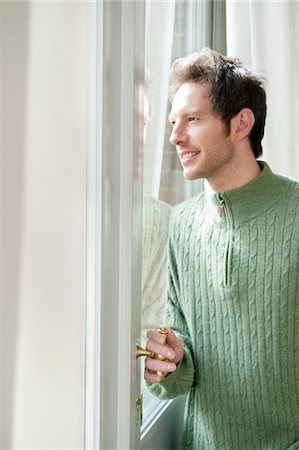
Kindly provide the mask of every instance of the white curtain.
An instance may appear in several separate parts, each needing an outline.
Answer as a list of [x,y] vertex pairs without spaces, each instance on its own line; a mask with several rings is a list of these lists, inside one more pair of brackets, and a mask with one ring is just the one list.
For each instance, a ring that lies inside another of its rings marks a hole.
[[149,85],[146,90],[148,90],[149,94],[152,112],[151,122],[148,130],[144,155],[144,192],[157,199],[159,195],[160,182],[163,156],[165,125],[167,110],[168,86],[168,80],[171,63],[175,18],[176,0],[169,1],[147,1],[146,6],[146,47],[145,62],[146,70],[149,74]]
[[226,10],[227,18],[227,54],[231,56],[238,56],[246,63],[265,76],[268,82],[266,87],[268,108],[265,135],[263,142],[263,157],[275,172],[299,179],[299,153],[298,149],[299,133],[298,121],[299,117],[298,61],[299,57],[299,30],[297,26],[299,18],[299,2],[287,1],[261,1],[245,0],[241,1],[227,0]]
[[86,174],[88,115],[88,65],[90,16],[94,12],[89,2],[0,2],[0,89],[1,95],[0,114],[3,119],[0,136],[0,177],[1,181],[0,220],[1,269],[0,306],[0,449],[82,449],[84,445],[85,339],[85,300]]

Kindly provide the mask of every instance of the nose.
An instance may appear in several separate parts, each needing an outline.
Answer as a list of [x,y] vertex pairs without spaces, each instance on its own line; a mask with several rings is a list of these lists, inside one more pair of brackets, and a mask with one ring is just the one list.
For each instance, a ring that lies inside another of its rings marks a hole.
[[188,138],[188,137],[185,130],[183,126],[179,124],[173,126],[172,132],[170,136],[169,141],[172,145],[177,146],[181,144],[179,143],[185,142]]

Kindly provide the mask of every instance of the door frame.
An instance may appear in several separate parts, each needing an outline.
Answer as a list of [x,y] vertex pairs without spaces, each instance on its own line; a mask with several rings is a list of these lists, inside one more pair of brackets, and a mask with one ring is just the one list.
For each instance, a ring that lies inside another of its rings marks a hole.
[[89,132],[90,148],[87,209],[86,302],[86,401],[85,448],[124,449],[134,449],[140,447],[140,421],[136,412],[136,401],[140,394],[140,376],[136,365],[135,348],[140,332],[142,212],[142,173],[140,169],[143,141],[143,93],[144,71],[145,9],[144,0],[132,1],[115,1],[104,0],[95,3],[95,21],[93,25],[93,32],[96,42],[91,73],[94,88],[91,96],[90,115],[91,124]]

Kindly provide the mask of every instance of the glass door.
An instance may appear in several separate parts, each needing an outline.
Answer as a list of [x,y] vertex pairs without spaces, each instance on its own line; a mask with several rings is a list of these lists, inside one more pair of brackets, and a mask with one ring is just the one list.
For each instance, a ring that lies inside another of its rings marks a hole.
[[[203,180],[186,181],[183,176],[181,166],[174,147],[168,142],[171,131],[168,121],[170,106],[168,99],[168,78],[171,65],[174,60],[200,50],[207,45],[225,52],[225,2],[203,1],[156,1],[146,0],[145,95],[148,106],[145,110],[147,129],[144,152],[143,217],[142,285],[141,333],[143,345],[145,344],[147,330],[165,325],[163,321],[165,308],[168,224],[172,206],[190,197],[198,194],[203,188]],[[180,448],[183,417],[184,399],[167,402],[158,401],[147,392],[142,379],[143,405],[142,448]],[[167,433],[168,425],[171,431]]]
[[205,42],[196,32],[199,23],[203,23],[203,12],[207,9],[206,2],[156,1],[107,1],[96,2],[94,32],[96,45],[94,49],[95,70],[94,75],[95,89],[91,101],[91,140],[93,144],[90,155],[88,183],[87,218],[88,240],[87,255],[87,328],[86,415],[86,448],[136,449],[140,448],[171,449],[180,448],[179,432],[173,441],[173,427],[182,426],[182,412],[184,400],[176,402],[161,402],[149,396],[144,388],[141,363],[136,361],[135,348],[137,342],[145,347],[147,328],[163,326],[163,318],[165,287],[164,277],[166,262],[167,225],[172,205],[200,191],[201,183],[185,183],[175,152],[168,144],[168,74],[172,60],[201,48]]
[[[144,155],[144,183],[143,187],[144,197],[143,217],[142,304],[141,318],[142,332],[142,342],[145,343],[147,330],[153,328],[157,329],[164,325],[163,320],[165,310],[168,226],[172,206],[197,193],[202,189],[202,181],[188,182],[184,179],[180,163],[175,150],[169,143],[170,129],[168,118],[170,107],[168,100],[168,80],[171,64],[175,59],[200,49],[204,40],[204,11],[208,8],[204,2],[150,1],[146,1],[146,32],[145,73],[146,99],[149,104],[149,116]],[[184,399],[166,402],[159,401],[149,394],[142,379],[143,409],[142,444],[143,448],[180,448],[183,418]],[[172,431],[166,432],[170,425]],[[150,433],[154,442],[148,438]],[[153,428],[155,432],[147,433]]]
[[87,261],[87,314],[86,423],[85,448],[122,449],[139,448],[139,431],[141,419],[140,394],[140,375],[137,376],[135,347],[139,332],[141,273],[142,170],[143,121],[144,23],[144,3],[140,1],[102,1],[95,4],[94,29],[95,40],[93,74],[95,88],[91,100],[90,114],[91,120],[90,138],[91,142],[88,176],[87,224],[88,232]]

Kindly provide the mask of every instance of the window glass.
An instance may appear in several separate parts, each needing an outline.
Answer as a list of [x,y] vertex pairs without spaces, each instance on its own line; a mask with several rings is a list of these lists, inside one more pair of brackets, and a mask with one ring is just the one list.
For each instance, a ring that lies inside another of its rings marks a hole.
[[[190,43],[193,31],[190,20],[194,12],[194,2],[185,2],[175,1],[167,2],[147,1],[146,6],[146,47],[145,64],[146,68],[145,81],[145,124],[144,181],[143,226],[142,293],[142,314],[141,321],[142,337],[141,342],[144,347],[146,343],[146,334],[149,329],[158,328],[163,325],[166,291],[166,279],[168,224],[172,206],[193,195],[201,190],[202,182],[193,182],[191,189],[190,182],[185,181],[180,163],[174,147],[169,144],[170,128],[167,120],[170,106],[168,102],[168,78],[171,65],[174,59],[185,55],[191,51]],[[142,379],[142,388],[144,411],[146,417],[157,402],[148,392]],[[143,366],[141,372],[143,378]]]

